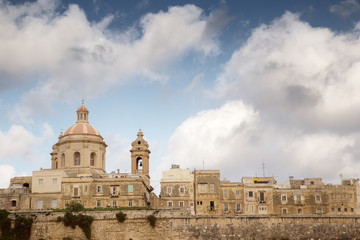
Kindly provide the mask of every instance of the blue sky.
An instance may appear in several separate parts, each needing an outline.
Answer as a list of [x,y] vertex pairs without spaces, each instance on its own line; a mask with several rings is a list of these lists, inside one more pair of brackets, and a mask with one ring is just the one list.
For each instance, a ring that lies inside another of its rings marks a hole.
[[151,149],[150,168],[153,186],[157,188],[163,170],[167,170],[173,162],[190,169],[220,169],[222,176],[238,182],[244,176],[263,176],[263,162],[266,176],[275,176],[282,184],[290,175],[297,178],[321,177],[328,182],[337,182],[341,177],[358,177],[360,164],[360,125],[360,83],[358,79],[360,71],[360,2],[355,0],[329,1],[158,1],[151,0],[135,1],[52,1],[48,0],[28,1],[0,1],[0,160],[0,186],[6,187],[13,176],[30,175],[31,171],[50,167],[50,151],[60,133],[76,122],[75,112],[83,98],[90,113],[90,123],[97,128],[109,146],[107,153],[107,171],[130,169],[130,144],[136,137],[138,129],[142,129]]

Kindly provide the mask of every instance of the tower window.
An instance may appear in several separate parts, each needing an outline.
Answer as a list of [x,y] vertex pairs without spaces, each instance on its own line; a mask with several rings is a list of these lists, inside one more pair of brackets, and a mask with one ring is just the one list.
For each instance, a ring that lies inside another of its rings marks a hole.
[[80,165],[80,153],[79,152],[75,152],[74,155],[74,165]]
[[138,157],[137,160],[137,170],[142,171],[143,167],[143,162],[141,157]]
[[61,167],[65,167],[65,154],[62,154],[61,157]]
[[95,164],[95,159],[96,155],[93,151],[90,156],[90,166],[94,166]]
[[141,141],[138,141],[139,146],[141,143]]

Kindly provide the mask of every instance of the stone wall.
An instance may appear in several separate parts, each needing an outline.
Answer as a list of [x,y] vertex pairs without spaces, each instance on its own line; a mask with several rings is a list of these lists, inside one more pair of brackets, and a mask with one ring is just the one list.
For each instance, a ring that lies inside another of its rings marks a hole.
[[[111,240],[116,239],[180,239],[247,239],[292,239],[297,240],[314,239],[343,239],[360,239],[360,215],[350,216],[333,216],[297,215],[277,216],[273,215],[251,216],[247,215],[229,216],[193,216],[184,211],[154,210],[123,210],[127,215],[127,220],[122,223],[117,221],[115,215],[118,211],[105,211],[87,212],[84,214],[94,216],[94,221],[92,224],[92,239]],[[61,239],[64,237],[70,237],[74,240],[82,239],[86,239],[81,229],[77,228],[65,227],[62,222],[56,222],[57,216],[63,216],[64,213],[55,212],[31,213],[17,213],[18,215],[23,215],[32,216],[34,220],[31,237],[32,240],[45,239]],[[157,218],[156,226],[153,229],[145,217],[154,213]],[[14,217],[13,213],[10,217]]]

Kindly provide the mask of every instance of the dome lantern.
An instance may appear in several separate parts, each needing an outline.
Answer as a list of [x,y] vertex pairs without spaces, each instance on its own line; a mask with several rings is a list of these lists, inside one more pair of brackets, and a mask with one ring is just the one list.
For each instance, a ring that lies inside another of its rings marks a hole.
[[89,123],[88,118],[89,113],[88,109],[84,106],[84,100],[82,100],[82,105],[78,108],[77,113],[77,122],[75,123]]

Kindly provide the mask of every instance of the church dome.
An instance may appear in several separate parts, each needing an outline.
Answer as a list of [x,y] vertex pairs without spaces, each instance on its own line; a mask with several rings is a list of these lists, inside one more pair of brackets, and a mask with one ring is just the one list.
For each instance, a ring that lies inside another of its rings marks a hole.
[[64,136],[67,135],[84,134],[95,135],[100,136],[99,132],[91,125],[87,123],[76,123],[76,124],[70,127],[65,131]]
[[82,135],[86,134],[91,135],[100,136],[100,133],[91,125],[89,123],[88,119],[89,113],[88,109],[84,106],[84,102],[82,102],[82,105],[78,108],[77,113],[77,119],[76,124],[73,125],[67,129],[63,135],[63,136],[70,135]]

